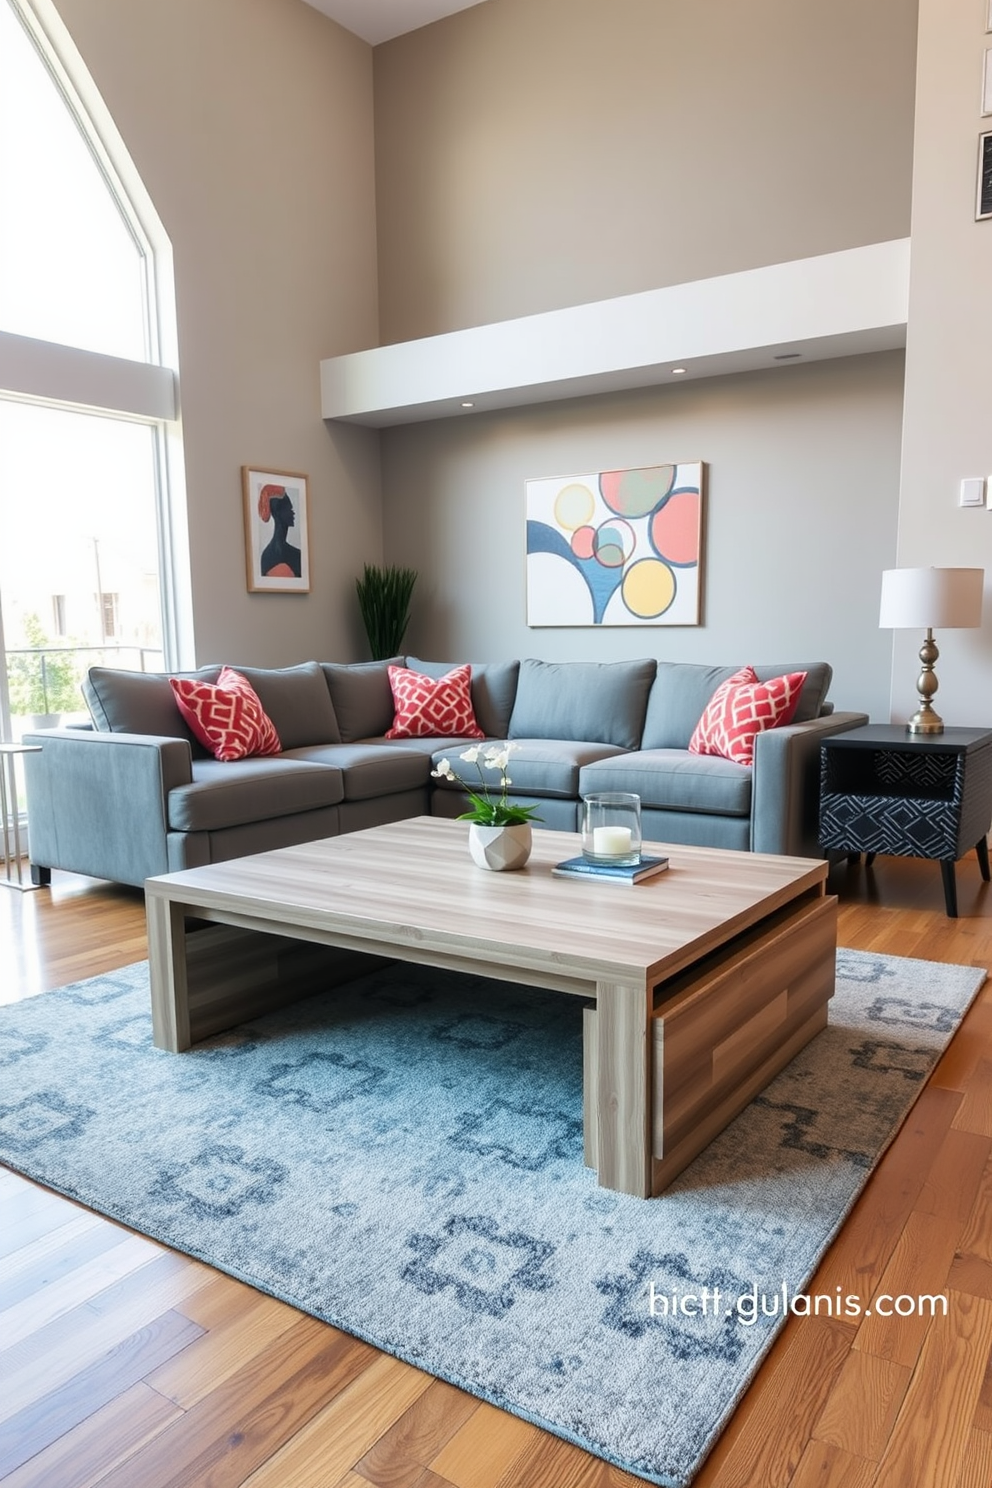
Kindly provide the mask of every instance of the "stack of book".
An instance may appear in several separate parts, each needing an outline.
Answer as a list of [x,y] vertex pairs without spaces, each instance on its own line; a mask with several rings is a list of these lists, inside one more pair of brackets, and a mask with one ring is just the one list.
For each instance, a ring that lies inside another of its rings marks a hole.
[[581,855],[561,862],[553,867],[552,876],[591,880],[595,879],[632,884],[639,883],[666,870],[669,865],[668,857],[642,856],[638,862],[629,865],[592,861]]

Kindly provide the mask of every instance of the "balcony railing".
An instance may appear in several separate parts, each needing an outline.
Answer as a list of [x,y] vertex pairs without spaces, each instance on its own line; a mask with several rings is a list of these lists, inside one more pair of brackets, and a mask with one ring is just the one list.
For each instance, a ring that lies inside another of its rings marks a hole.
[[137,671],[155,670],[163,666],[163,653],[159,649],[125,644],[103,644],[91,646],[53,646],[6,649],[9,702],[12,719],[18,719],[85,714],[85,707],[80,687],[85,670],[92,665],[110,665]]

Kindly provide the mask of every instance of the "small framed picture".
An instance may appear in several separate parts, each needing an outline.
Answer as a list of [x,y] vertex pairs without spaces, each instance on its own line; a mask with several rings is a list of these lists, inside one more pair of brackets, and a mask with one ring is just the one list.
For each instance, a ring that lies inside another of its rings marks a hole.
[[242,470],[247,586],[249,592],[309,593],[310,589],[308,477],[298,472],[263,470],[243,465]]
[[992,115],[992,48],[986,48],[984,56],[981,109],[983,117]]
[[986,32],[992,33],[992,0],[987,0],[986,28]]
[[979,136],[979,147],[976,220],[992,218],[992,130]]

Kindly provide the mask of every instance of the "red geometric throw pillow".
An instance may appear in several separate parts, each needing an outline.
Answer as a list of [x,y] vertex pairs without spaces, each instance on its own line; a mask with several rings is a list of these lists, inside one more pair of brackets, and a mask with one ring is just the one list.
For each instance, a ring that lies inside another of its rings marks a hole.
[[763,731],[788,724],[794,716],[807,672],[786,674],[761,683],[750,665],[735,673],[716,689],[696,727],[688,747],[690,752],[706,755],[718,755],[743,765],[752,765],[756,735]]
[[275,727],[265,712],[258,696],[245,677],[230,667],[224,665],[216,683],[189,679],[169,678],[180,711],[195,735],[218,760],[228,762],[249,756],[279,754],[281,746]]
[[394,723],[384,737],[391,739],[435,736],[481,739],[486,736],[475,719],[470,692],[471,666],[466,664],[453,669],[439,679],[433,679],[407,668],[389,666],[388,671],[395,707]]

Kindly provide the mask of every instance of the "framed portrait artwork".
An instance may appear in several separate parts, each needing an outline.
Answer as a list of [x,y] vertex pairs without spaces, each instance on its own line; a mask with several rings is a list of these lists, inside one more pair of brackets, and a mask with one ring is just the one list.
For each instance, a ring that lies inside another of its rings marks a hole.
[[976,215],[976,220],[986,220],[992,218],[992,130],[979,136],[979,149]]
[[248,592],[308,593],[310,589],[308,478],[300,472],[264,470],[243,466],[242,475],[247,583]]

